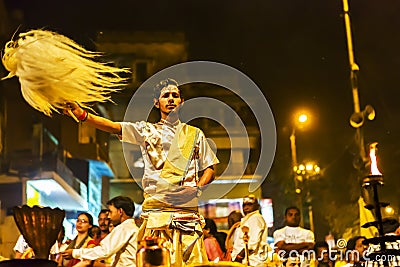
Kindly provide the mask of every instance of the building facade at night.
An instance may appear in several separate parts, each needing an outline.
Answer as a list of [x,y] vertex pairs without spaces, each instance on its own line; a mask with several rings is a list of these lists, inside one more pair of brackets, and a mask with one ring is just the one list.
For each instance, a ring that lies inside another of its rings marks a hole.
[[[75,220],[79,212],[88,211],[96,216],[107,200],[118,195],[125,195],[131,197],[137,205],[135,216],[140,214],[140,205],[143,200],[143,193],[138,183],[144,170],[139,146],[123,147],[117,137],[97,130],[82,123],[76,123],[71,118],[56,113],[50,118],[31,108],[22,98],[17,77],[0,83],[0,136],[1,144],[0,157],[1,169],[0,178],[1,212],[0,223],[1,235],[0,254],[12,258],[12,249],[18,236],[18,231],[8,232],[4,229],[16,228],[11,215],[12,207],[25,204],[57,207],[66,210],[66,220],[64,224],[68,238],[73,236]],[[208,110],[218,116],[218,123],[206,118],[195,119],[189,123],[200,127],[214,144],[220,162],[216,170],[217,178],[201,197],[202,206],[200,210],[207,217],[215,218],[220,225],[226,226],[224,219],[232,209],[240,209],[241,198],[248,193],[249,184],[254,182],[253,177],[259,152],[259,131],[245,103],[227,89],[210,84],[189,84],[182,87],[185,99],[202,96],[212,97],[230,105],[242,117],[233,119],[220,110]],[[113,103],[94,103],[93,108],[96,113],[115,121],[123,121],[127,105],[135,92],[145,80],[155,73],[167,67],[187,61],[188,55],[188,44],[182,32],[100,32],[96,40],[97,50],[105,53],[105,59],[120,67],[130,68],[132,72],[129,85],[119,93],[112,95]],[[235,130],[238,126],[239,118],[246,122],[247,136]],[[244,145],[232,149],[230,137]],[[272,218],[272,202],[266,202],[266,208]],[[156,112],[152,112],[149,117],[150,121],[157,120]],[[147,99],[142,101],[152,101],[152,90],[149,90]],[[216,192],[228,192],[222,197],[215,198]],[[252,193],[261,198],[261,188]],[[233,166],[226,171],[229,160]],[[199,111],[208,107],[198,106]],[[1,75],[5,76],[6,72],[2,69]],[[6,32],[1,38],[9,37]],[[239,170],[245,169],[244,176]],[[227,130],[234,135],[227,135]]]

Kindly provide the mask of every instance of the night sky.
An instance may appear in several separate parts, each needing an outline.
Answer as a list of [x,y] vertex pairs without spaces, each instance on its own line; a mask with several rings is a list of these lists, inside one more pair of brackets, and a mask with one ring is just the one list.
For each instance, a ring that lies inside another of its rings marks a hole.
[[[276,119],[278,142],[275,166],[281,164],[290,164],[290,152],[289,139],[291,114],[300,108],[305,108],[313,112],[313,126],[306,132],[298,132],[298,160],[309,158],[317,160],[322,168],[340,168],[340,162],[347,159],[344,155],[354,152],[350,148],[354,143],[354,130],[348,122],[353,110],[344,22],[342,14],[342,0],[291,0],[217,1],[213,0],[197,1],[58,1],[4,0],[6,7],[12,10],[18,8],[24,11],[24,21],[20,29],[45,27],[59,32],[90,48],[97,31],[110,30],[129,30],[184,31],[189,44],[189,60],[208,60],[227,64],[245,73],[263,90]],[[361,108],[370,103],[376,110],[376,119],[364,125],[366,143],[378,141],[381,171],[385,174],[386,194],[392,194],[391,202],[398,201],[400,163],[400,126],[398,118],[400,114],[399,98],[400,76],[400,0],[349,0],[356,63],[360,66],[359,79],[359,89]]]

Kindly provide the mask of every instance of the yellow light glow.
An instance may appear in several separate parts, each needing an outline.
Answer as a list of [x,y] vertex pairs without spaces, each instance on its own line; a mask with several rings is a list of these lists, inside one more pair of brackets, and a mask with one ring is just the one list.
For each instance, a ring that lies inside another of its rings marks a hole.
[[317,174],[320,173],[320,167],[319,166],[315,166],[314,170]]
[[300,123],[304,123],[308,120],[308,116],[305,114],[301,114],[298,118],[298,120]]
[[374,175],[382,175],[382,174],[379,170],[377,165],[377,161],[376,152],[377,148],[376,147],[378,143],[376,142],[375,142],[370,145],[370,152],[371,170],[371,174]]
[[312,126],[313,121],[312,120],[312,112],[311,114],[308,110],[302,109],[292,113],[292,119],[293,127],[297,129],[304,130],[309,127]]
[[306,170],[308,171],[312,171],[314,166],[312,163],[310,163],[306,165]]
[[394,210],[391,206],[387,206],[386,208],[385,206],[385,213],[388,215],[392,215],[396,212]]

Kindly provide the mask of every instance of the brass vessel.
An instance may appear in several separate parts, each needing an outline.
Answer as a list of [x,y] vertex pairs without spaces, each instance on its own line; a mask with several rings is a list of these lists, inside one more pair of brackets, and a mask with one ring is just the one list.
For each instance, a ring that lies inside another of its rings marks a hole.
[[164,247],[165,240],[161,238],[146,238],[143,240],[138,242],[138,249],[137,253],[136,262],[137,267],[156,267],[154,266],[163,267],[171,267],[170,260],[170,254],[168,249]]
[[58,208],[53,209],[49,207],[41,207],[37,206],[31,207],[25,205],[14,207],[14,219],[20,232],[21,232],[29,246],[33,249],[36,259],[48,259],[49,257],[51,247],[53,246],[61,229],[65,215],[65,211]]

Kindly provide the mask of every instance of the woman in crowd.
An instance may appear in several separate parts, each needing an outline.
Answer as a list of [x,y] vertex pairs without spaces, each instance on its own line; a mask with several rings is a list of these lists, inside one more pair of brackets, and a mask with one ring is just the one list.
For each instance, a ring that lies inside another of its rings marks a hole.
[[218,257],[218,260],[222,260],[224,256],[224,255],[220,246],[215,236],[217,229],[215,222],[211,219],[206,218],[205,221],[206,223],[203,229],[204,238],[204,242],[208,259],[212,261],[216,260]]
[[[78,215],[78,220],[77,218],[76,225],[77,235],[74,240],[71,241],[68,246],[67,249],[87,248],[94,247],[95,245],[92,241],[89,245],[88,242],[94,239],[92,239],[89,234],[90,230],[93,226],[93,218],[89,213],[83,212]],[[66,262],[64,260],[64,265],[62,266],[71,267],[78,263],[81,260],[72,258],[70,259],[65,259],[70,261]]]
[[344,259],[335,262],[335,267],[344,267],[342,266],[351,267],[358,267],[362,266],[365,261],[365,256],[364,254],[367,248],[367,246],[363,244],[363,242],[366,238],[363,236],[356,236],[354,237],[349,239],[347,243],[346,251],[344,257]]

